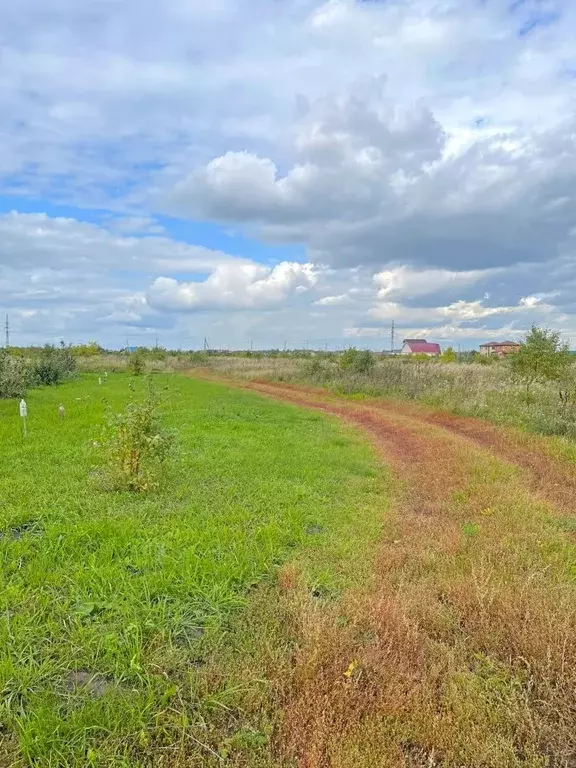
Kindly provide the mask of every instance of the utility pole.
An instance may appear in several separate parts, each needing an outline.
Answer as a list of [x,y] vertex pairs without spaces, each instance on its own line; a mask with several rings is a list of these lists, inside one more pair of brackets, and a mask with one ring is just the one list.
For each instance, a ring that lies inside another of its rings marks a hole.
[[253,341],[251,338],[250,343],[250,350],[252,353],[253,349]]
[[5,327],[5,346],[7,350],[10,346],[10,335],[9,322],[9,318],[8,314],[6,314]]
[[395,324],[394,320],[392,320],[391,327],[391,352],[392,356],[394,354],[395,342]]

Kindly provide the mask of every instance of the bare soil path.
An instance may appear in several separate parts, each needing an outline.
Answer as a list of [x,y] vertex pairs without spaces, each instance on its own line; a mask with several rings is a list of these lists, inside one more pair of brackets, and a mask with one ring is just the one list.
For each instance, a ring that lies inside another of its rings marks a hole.
[[[576,462],[565,460],[551,454],[545,439],[516,430],[503,428],[475,418],[464,417],[406,402],[373,399],[356,402],[333,396],[325,390],[266,381],[255,381],[247,384],[248,388],[285,401],[331,413],[363,428],[380,442],[380,446],[391,460],[414,447],[414,433],[424,434],[427,440],[446,440],[448,435],[476,445],[501,459],[526,470],[524,481],[534,493],[553,504],[559,512],[569,515],[576,513]],[[424,429],[426,425],[440,428],[436,432]]]

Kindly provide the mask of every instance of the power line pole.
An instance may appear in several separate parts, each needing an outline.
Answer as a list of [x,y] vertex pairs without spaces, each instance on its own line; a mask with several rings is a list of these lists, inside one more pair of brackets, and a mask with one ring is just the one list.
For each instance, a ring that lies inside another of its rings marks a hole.
[[392,320],[391,327],[391,352],[392,356],[394,354],[395,342],[395,324],[394,320]]
[[5,346],[7,350],[10,346],[10,336],[9,321],[9,317],[7,313],[5,323]]

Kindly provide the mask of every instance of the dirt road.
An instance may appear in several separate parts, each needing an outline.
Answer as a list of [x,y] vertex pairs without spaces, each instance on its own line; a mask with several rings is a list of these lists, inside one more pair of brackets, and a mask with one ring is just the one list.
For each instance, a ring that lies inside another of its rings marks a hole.
[[476,447],[522,470],[524,483],[535,495],[552,504],[558,512],[570,515],[576,513],[576,463],[560,459],[550,453],[545,440],[513,430],[508,430],[477,419],[458,416],[409,403],[372,400],[359,402],[336,397],[323,390],[267,381],[247,382],[246,387],[270,397],[332,414],[366,431],[387,460],[404,474],[414,467],[420,476],[425,472],[452,474],[461,452]]

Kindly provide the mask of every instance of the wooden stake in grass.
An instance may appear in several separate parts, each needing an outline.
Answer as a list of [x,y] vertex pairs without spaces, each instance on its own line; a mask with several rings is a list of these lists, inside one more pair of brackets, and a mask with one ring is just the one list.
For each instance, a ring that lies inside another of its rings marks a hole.
[[19,407],[20,416],[22,420],[23,430],[23,436],[26,437],[27,435],[27,405],[25,400],[21,399]]

